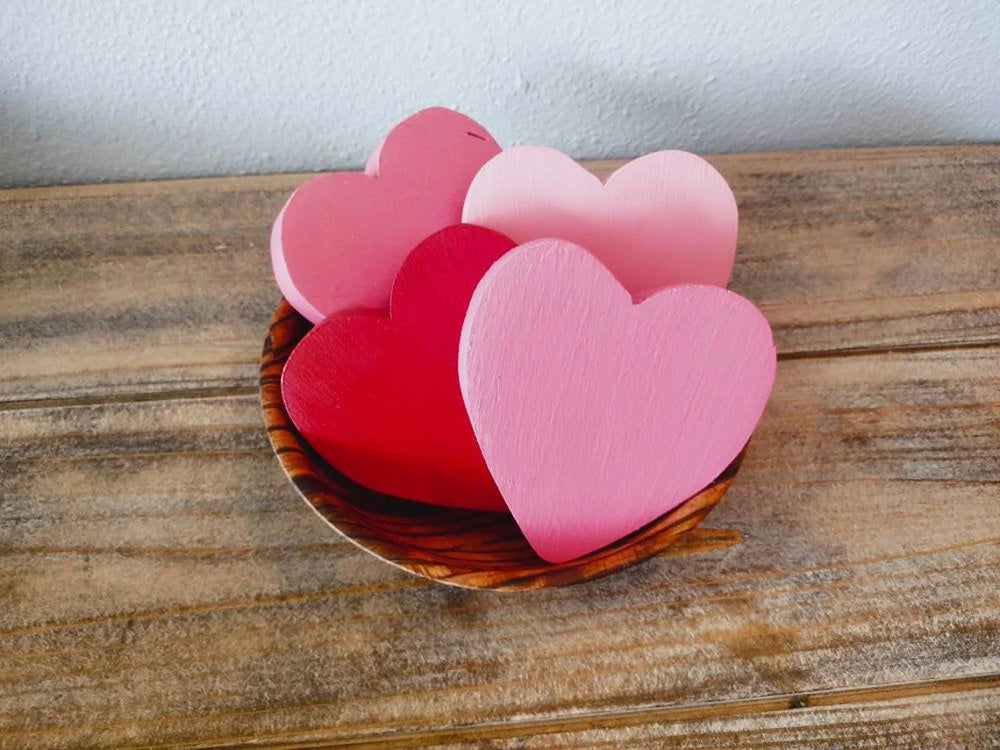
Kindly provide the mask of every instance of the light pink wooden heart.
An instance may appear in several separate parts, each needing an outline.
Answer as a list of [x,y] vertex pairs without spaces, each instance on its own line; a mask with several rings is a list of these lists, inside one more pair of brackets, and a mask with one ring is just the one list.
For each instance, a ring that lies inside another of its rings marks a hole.
[[715,286],[683,285],[662,289],[637,303],[606,268],[585,249],[565,241],[548,239],[523,244],[497,261],[478,284],[465,318],[459,349],[459,379],[473,428],[495,482],[529,543],[542,558],[556,564],[596,550],[642,527],[709,485],[743,449],[761,416],[774,382],[776,355],[769,324],[753,304],[736,294]]
[[631,161],[612,174],[604,184],[562,152],[546,147],[520,146],[504,150],[483,166],[470,185],[465,202],[462,220],[494,229],[520,243],[540,238],[557,237],[583,245],[607,265],[626,288],[634,294],[681,282],[726,286],[733,266],[738,231],[738,213],[734,195],[723,177],[704,159],[683,151],[659,151]]
[[335,313],[355,309],[386,310],[394,278],[409,251],[433,232],[460,221],[465,192],[478,169],[501,149],[485,129],[466,116],[444,108],[430,108],[414,114],[395,127],[368,160],[365,172],[342,172],[323,175],[303,184],[292,194],[273,225],[271,240],[272,263],[277,283],[288,302],[314,324]]

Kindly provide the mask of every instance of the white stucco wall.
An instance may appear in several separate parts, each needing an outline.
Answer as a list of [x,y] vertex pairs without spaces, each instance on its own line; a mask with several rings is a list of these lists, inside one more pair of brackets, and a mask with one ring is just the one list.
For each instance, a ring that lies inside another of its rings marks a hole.
[[388,126],[412,111],[434,103],[456,107],[480,120],[505,144],[528,142],[557,146],[578,157],[622,156],[670,146],[705,152],[827,146],[1000,140],[1000,3],[996,0],[760,0],[623,0],[596,2],[565,0],[381,0],[368,2],[339,0],[3,0],[0,12],[0,184],[15,185],[336,168],[360,165]]

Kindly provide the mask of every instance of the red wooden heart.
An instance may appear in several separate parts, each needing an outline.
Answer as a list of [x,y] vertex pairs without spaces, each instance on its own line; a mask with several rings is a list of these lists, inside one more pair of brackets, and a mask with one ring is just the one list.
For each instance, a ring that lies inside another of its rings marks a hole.
[[458,379],[458,344],[469,301],[483,273],[516,243],[499,233],[472,225],[453,225],[432,235],[419,244],[404,261],[392,287],[389,315],[361,312],[331,316],[307,334],[291,354],[282,374],[282,390],[288,412],[301,434],[323,458],[347,476],[370,489],[400,497],[449,506],[489,510],[506,509],[480,451],[463,402]]

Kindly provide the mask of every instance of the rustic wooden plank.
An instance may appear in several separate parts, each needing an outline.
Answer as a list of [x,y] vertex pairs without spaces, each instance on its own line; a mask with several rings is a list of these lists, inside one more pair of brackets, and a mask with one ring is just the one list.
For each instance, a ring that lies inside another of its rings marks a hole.
[[[699,554],[662,556],[615,576],[575,587],[518,594],[456,590],[406,576],[340,541],[297,499],[267,449],[254,394],[15,409],[0,413],[0,560],[0,727],[7,747],[362,739],[393,732],[444,732],[471,725],[549,719],[585,721],[594,712],[637,711],[876,685],[1000,674],[1000,392],[996,387],[1000,346],[784,361],[771,405],[733,488],[708,523],[731,534],[709,533]],[[993,692],[985,708],[997,710]]]
[[[149,393],[186,389],[253,388],[261,338],[278,295],[270,275],[267,247],[269,224],[287,194],[305,175],[258,177],[0,191],[0,339],[16,354],[0,363],[0,401]],[[731,181],[742,208],[742,231],[733,287],[760,303],[775,327],[780,350],[786,355],[848,350],[1000,341],[1000,213],[1000,146],[963,146],[725,155],[711,158]],[[620,162],[593,162],[591,168],[603,175]]]
[[927,695],[854,704],[774,711],[717,718],[624,724],[606,728],[595,718],[598,727],[530,735],[513,735],[517,727],[510,727],[512,738],[493,739],[487,730],[482,733],[483,739],[433,744],[441,750],[469,750],[483,746],[485,740],[491,749],[570,748],[574,750],[596,750],[600,748],[758,748],[779,747],[788,749],[847,748],[990,748],[1000,746],[1000,689]]
[[147,393],[183,387],[213,388],[252,385],[265,323],[279,297],[270,274],[267,238],[269,217],[279,209],[284,196],[302,179],[302,175],[277,178],[227,179],[174,183],[0,191],[0,287],[0,339],[18,353],[0,368],[0,394],[4,400],[119,393]]

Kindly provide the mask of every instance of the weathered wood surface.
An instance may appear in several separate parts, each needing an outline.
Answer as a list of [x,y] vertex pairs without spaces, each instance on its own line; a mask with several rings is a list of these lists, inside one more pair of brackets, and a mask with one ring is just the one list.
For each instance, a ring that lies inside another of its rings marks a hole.
[[297,499],[269,453],[255,395],[175,399],[21,409],[2,412],[4,605],[0,614],[1,716],[11,744],[111,744],[285,737],[322,728],[325,739],[544,717],[1000,673],[1000,522],[997,511],[1000,470],[1000,347],[796,360],[781,363],[775,395],[739,477],[710,520],[731,535],[708,534],[705,554],[661,557],[613,577],[584,585],[521,595],[458,591],[409,577],[341,542]]
[[[537,725],[535,735],[514,735],[515,728],[511,728],[511,738],[489,739],[488,748],[527,750],[534,748],[567,748],[574,750],[605,748],[683,748],[687,750],[743,747],[760,748],[779,747],[789,749],[883,747],[910,750],[917,748],[994,748],[1000,746],[1000,690],[923,695],[892,699],[896,691],[883,691],[864,702],[801,709],[801,699],[795,696],[720,707],[718,714],[690,719],[685,711],[664,710],[660,715],[651,715],[647,724],[626,723],[622,717],[593,720],[594,727],[563,731],[556,725]],[[475,740],[451,742],[445,740],[436,746],[441,750],[470,750],[484,745]],[[827,697],[840,700],[849,697],[838,693]]]
[[[0,361],[0,400],[149,393],[172,389],[254,388],[261,337],[278,297],[270,272],[267,247],[270,222],[301,175],[3,191],[0,195],[0,337],[17,355]],[[1000,146],[800,152],[719,156],[711,159],[731,181],[741,209],[741,237],[732,287],[761,304],[773,325],[783,355],[875,348],[1000,341],[1000,267],[997,244],[1000,233]],[[606,175],[618,162],[596,162],[593,171]]]
[[[684,547],[612,577],[574,587],[515,594],[453,590],[396,571],[338,538],[298,499],[267,446],[252,377],[273,293],[263,243],[270,207],[298,177],[0,192],[1,327],[6,344],[0,418],[0,746],[25,748],[183,744],[501,747],[766,746],[992,747],[1000,743],[1000,339],[998,291],[1000,148],[965,147],[735,156],[718,159],[744,204],[742,260],[735,283],[766,304],[785,352],[771,404],[731,492]],[[211,262],[231,269],[230,286],[211,297],[201,277]]]

